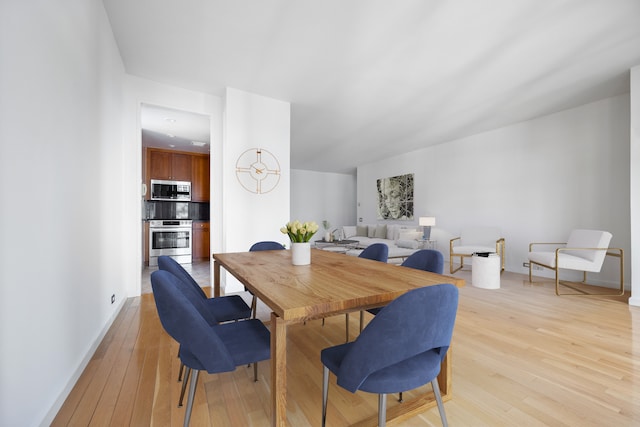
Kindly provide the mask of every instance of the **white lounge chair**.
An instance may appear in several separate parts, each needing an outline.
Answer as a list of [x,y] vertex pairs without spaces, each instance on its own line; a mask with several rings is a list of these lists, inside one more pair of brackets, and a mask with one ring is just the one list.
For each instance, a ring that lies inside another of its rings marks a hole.
[[[452,274],[463,267],[465,257],[470,257],[477,252],[496,252],[501,258],[501,272],[504,272],[505,262],[505,241],[499,229],[494,227],[474,227],[463,229],[459,237],[456,237],[450,240],[450,273]],[[458,257],[460,258],[460,266],[455,269],[453,260]]]
[[[572,231],[566,243],[530,243],[528,256],[529,262],[529,281],[532,282],[532,264],[538,265],[555,271],[555,287],[557,295],[624,295],[624,273],[623,250],[619,248],[608,248],[613,234],[605,231],[578,229]],[[619,258],[620,272],[619,290],[613,294],[591,294],[559,280],[559,269],[584,271],[582,284],[586,284],[587,272],[600,272],[605,258],[607,255]],[[542,245],[551,246],[560,246],[553,250],[539,251],[533,249]],[[568,287],[579,293],[560,293],[559,285]]]

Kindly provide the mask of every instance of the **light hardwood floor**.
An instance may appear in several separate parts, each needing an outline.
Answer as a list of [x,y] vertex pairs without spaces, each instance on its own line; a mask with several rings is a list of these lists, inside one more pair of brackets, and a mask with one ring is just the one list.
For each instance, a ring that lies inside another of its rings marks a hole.
[[[468,286],[460,290],[460,302],[453,342],[453,399],[445,403],[449,424],[455,426],[640,426],[640,307],[631,307],[626,302],[628,297],[595,297],[555,296],[551,281],[529,283],[525,275],[505,272],[499,290],[487,290],[470,287],[471,273],[462,270],[455,275],[466,278]],[[185,409],[176,407],[179,395],[177,345],[161,328],[151,293],[141,297],[129,299],[57,416],[53,425],[180,426]],[[202,374],[198,386],[191,426],[269,426],[269,362],[260,362],[258,383],[252,382],[252,369],[240,367],[233,372],[215,375]],[[321,407],[321,376],[320,349],[344,341],[344,316],[327,318],[324,328],[319,320],[289,328],[288,377],[288,419],[291,426],[320,426]],[[329,395],[328,426],[345,426],[377,413],[376,397],[366,393],[351,394],[337,387],[332,375]],[[440,426],[437,409],[432,409],[398,425],[407,426]],[[351,316],[352,339],[358,328],[358,316]],[[259,316],[268,319],[268,312],[264,309]],[[389,405],[401,404],[389,397]]]

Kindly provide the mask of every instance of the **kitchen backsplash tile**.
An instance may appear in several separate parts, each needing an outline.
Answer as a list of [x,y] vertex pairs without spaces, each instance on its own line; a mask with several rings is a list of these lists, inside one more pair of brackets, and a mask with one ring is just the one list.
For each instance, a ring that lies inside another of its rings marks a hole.
[[185,202],[159,201],[145,201],[143,215],[145,220],[158,219],[181,219],[202,220],[206,221],[210,219],[210,210],[209,203]]

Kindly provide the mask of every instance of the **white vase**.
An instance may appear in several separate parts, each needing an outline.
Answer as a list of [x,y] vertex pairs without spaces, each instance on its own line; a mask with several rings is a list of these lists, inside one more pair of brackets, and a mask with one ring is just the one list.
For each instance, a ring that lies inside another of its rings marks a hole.
[[292,265],[309,265],[311,260],[310,257],[310,242],[306,242],[302,243],[291,243]]

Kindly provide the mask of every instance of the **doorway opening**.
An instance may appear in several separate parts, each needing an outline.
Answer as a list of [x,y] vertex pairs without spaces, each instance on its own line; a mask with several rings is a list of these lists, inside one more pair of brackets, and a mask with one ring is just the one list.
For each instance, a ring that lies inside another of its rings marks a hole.
[[208,115],[149,104],[141,103],[140,116],[142,151],[142,173],[143,197],[141,201],[141,218],[143,223],[141,240],[142,266],[141,294],[151,293],[150,274],[157,269],[157,255],[168,255],[179,261],[201,286],[210,286],[210,250],[211,244],[210,221],[210,171],[211,119]]

